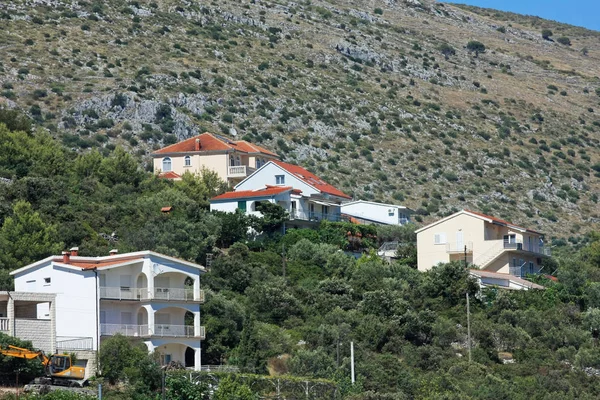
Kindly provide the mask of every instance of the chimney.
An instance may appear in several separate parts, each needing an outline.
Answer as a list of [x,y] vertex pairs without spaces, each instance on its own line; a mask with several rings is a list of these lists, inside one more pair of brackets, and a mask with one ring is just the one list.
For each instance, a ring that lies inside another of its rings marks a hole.
[[113,249],[109,251],[109,255],[112,256],[114,256],[118,254],[118,249]]
[[70,261],[70,253],[66,251],[63,251],[62,254],[63,258],[63,262],[64,264],[68,264]]
[[195,140],[195,151],[199,151],[201,148],[200,140],[201,139],[197,138]]
[[78,252],[79,248],[77,247],[72,247],[70,250],[70,256],[78,256]]

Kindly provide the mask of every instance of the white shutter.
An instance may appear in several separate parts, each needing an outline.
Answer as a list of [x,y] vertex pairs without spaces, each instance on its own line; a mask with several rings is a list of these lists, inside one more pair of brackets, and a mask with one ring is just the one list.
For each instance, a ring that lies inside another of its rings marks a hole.
[[436,233],[434,236],[434,244],[445,244],[446,242],[446,237],[445,233]]

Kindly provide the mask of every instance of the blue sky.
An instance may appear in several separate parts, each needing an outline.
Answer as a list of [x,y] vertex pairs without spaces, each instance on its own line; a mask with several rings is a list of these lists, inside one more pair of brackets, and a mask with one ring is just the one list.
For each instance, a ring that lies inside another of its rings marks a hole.
[[549,19],[600,31],[600,0],[442,0],[454,3],[459,3],[473,5],[482,7],[514,12],[521,14],[534,15],[545,19]]

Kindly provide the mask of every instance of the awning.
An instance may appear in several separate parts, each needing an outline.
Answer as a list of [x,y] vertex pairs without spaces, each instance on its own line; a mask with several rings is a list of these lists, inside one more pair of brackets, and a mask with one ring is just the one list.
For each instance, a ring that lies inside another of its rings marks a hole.
[[340,205],[336,203],[332,203],[323,201],[311,200],[309,198],[309,202],[310,202],[321,205],[326,206],[338,206]]

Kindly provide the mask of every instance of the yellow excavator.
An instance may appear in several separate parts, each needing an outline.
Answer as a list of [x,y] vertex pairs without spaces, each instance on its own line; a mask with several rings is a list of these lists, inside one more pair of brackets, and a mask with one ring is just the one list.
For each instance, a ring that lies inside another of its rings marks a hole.
[[72,365],[71,358],[68,354],[54,354],[49,357],[45,355],[43,351],[39,351],[31,350],[10,345],[6,348],[0,348],[0,354],[29,360],[38,358],[43,365],[45,370],[45,377],[37,378],[33,383],[40,384],[46,384],[68,386],[77,386],[81,387],[86,386],[87,382],[85,379],[85,368]]

